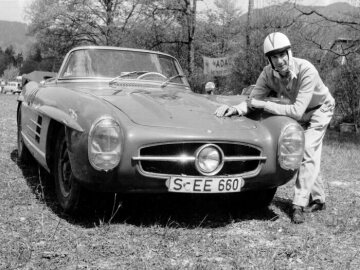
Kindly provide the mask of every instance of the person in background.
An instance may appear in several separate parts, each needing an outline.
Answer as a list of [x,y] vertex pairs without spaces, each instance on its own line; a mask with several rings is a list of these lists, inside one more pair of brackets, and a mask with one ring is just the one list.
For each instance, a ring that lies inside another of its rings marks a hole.
[[205,93],[211,95],[213,95],[216,87],[214,86],[216,85],[212,82],[207,82],[205,86]]
[[[230,116],[235,114],[244,115],[250,110],[258,108],[266,111],[275,115],[284,115],[292,118],[296,120],[304,127],[305,141],[305,148],[303,160],[296,177],[295,188],[291,216],[292,222],[297,224],[305,222],[305,217],[304,212],[311,212],[325,209],[325,197],[324,184],[320,174],[321,155],[323,139],[328,125],[333,115],[333,111],[335,106],[335,101],[328,89],[323,82],[316,68],[308,60],[292,57],[291,44],[287,36],[279,32],[275,32],[268,35],[264,41],[264,53],[269,63],[263,70],[258,78],[255,86],[247,100],[235,106],[222,105],[214,112],[217,117]],[[283,96],[291,100],[290,104],[279,104],[269,101],[263,101],[263,98],[268,96],[271,91],[275,91],[278,97]]]

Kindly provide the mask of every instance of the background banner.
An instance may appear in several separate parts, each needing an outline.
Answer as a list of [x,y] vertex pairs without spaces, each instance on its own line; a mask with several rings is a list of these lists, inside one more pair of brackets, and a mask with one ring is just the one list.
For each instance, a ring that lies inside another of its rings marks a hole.
[[203,56],[204,68],[204,74],[206,74],[216,76],[225,76],[230,74],[231,72],[232,62],[231,64],[231,59],[229,56],[218,58],[211,58]]

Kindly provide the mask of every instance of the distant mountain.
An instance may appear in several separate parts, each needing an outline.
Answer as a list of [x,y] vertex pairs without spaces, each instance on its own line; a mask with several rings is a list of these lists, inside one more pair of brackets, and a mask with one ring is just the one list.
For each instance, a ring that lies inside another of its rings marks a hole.
[[341,18],[346,14],[350,15],[351,13],[353,16],[358,8],[349,4],[345,2],[339,2],[326,6],[302,6],[305,8],[319,11],[319,12],[332,18]]
[[12,45],[17,53],[22,51],[25,55],[29,46],[34,40],[31,36],[27,36],[27,26],[25,23],[17,22],[4,21],[0,21],[0,47],[4,50],[10,45]]

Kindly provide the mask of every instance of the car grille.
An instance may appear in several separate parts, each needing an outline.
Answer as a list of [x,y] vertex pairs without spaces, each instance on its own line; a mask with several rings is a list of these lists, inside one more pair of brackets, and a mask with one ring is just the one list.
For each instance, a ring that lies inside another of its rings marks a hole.
[[[149,146],[141,149],[138,157],[133,157],[133,160],[137,161],[140,167],[140,171],[144,174],[159,175],[172,175],[195,176],[202,176],[196,168],[194,159],[196,150],[207,143],[174,143],[172,144],[166,144]],[[217,176],[224,175],[228,176],[233,175],[256,174],[259,170],[259,168],[266,157],[262,156],[260,150],[252,146],[242,144],[228,143],[216,143],[222,150],[224,154],[224,165],[221,170],[217,173]]]

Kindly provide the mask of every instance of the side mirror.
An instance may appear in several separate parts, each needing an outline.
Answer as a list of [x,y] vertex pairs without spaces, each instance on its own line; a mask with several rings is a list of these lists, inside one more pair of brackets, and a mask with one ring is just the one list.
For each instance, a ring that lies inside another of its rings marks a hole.
[[43,76],[43,80],[40,81],[40,85],[43,85],[47,82],[55,79],[55,77],[51,76],[46,75],[48,76]]

